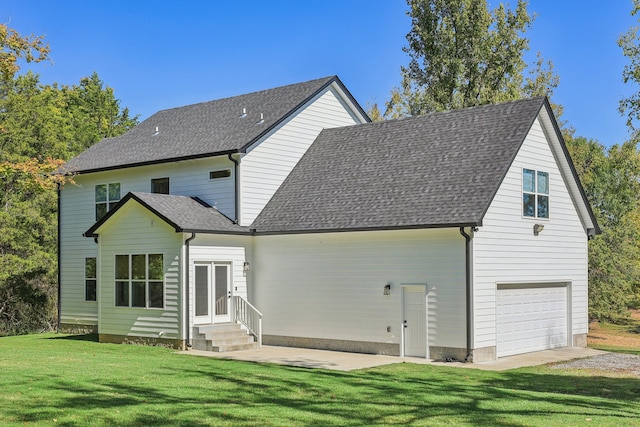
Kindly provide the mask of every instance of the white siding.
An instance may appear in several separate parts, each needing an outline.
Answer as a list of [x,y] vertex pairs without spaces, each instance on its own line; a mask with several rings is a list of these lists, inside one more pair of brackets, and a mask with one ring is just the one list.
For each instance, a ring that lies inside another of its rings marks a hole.
[[[207,234],[198,234],[195,239],[190,242],[189,253],[190,284],[189,288],[193,290],[194,286],[193,281],[193,265],[197,262],[218,262],[231,264],[231,279],[230,288],[233,295],[242,297],[248,300],[248,279],[250,278],[251,272],[244,273],[244,262],[247,261],[251,263],[251,237]],[[191,327],[192,325],[194,309],[193,302],[193,292],[192,290],[189,297],[189,308]]]
[[356,124],[360,123],[345,107],[332,87],[328,89],[312,100],[310,104],[262,142],[255,146],[242,158],[240,170],[241,176],[241,225],[249,226],[257,216],[318,135],[322,129]]
[[[61,193],[61,273],[62,311],[61,319],[63,323],[97,324],[97,302],[84,302],[84,257],[97,257],[97,246],[93,240],[81,235],[95,223],[95,185],[116,182],[121,183],[121,197],[130,191],[151,192],[151,179],[169,177],[171,194],[198,197],[231,218],[235,216],[234,182],[233,163],[226,157],[218,157],[171,163],[80,175],[75,178],[76,185],[65,185]],[[233,176],[209,181],[209,171],[231,167]]]
[[[540,122],[536,119],[521,149],[510,168],[485,217],[482,226],[473,238],[474,276],[474,316],[475,336],[474,348],[492,347],[496,345],[496,284],[515,283],[569,282],[571,299],[569,314],[571,321],[572,334],[586,334],[588,328],[587,279],[587,240],[586,233],[555,160]],[[549,219],[523,218],[522,213],[522,168],[546,171],[550,173],[550,188]],[[537,236],[533,236],[533,226],[536,222],[544,225],[544,230]]]
[[[255,304],[264,314],[263,332],[272,335],[386,343],[400,343],[401,307],[402,284],[427,283],[429,333],[430,345],[465,348],[465,259],[464,240],[457,230],[444,230],[413,230],[270,236],[261,236],[255,239]],[[383,296],[383,288],[388,282],[392,283],[391,295]],[[389,325],[392,332],[386,332]]]
[[[172,339],[180,339],[181,307],[180,289],[181,277],[180,261],[183,242],[181,233],[177,233],[165,223],[136,202],[130,202],[98,230],[100,234],[99,241],[100,256],[98,265],[99,277],[99,287],[98,296],[100,308],[99,334]],[[151,309],[120,307],[115,307],[115,255],[140,254],[156,254],[161,252],[164,257],[165,281],[165,300],[164,309]]]

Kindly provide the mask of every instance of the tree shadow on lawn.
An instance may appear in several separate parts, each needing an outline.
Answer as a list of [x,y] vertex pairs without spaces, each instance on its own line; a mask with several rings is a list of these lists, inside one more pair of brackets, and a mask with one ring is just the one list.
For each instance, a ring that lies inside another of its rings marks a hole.
[[[46,385],[52,392],[48,401],[26,399],[20,407],[8,406],[11,418],[24,422],[50,421],[55,418],[62,424],[190,425],[197,426],[224,423],[232,425],[351,425],[437,423],[454,422],[460,424],[505,426],[551,423],[564,416],[582,421],[587,417],[603,417],[622,426],[636,422],[640,414],[640,380],[631,378],[584,377],[546,372],[521,371],[491,372],[408,364],[393,365],[357,371],[344,372],[212,359],[191,364],[188,360],[172,359],[140,375],[164,377],[163,383],[145,382],[72,380],[60,377],[48,378]],[[63,412],[64,408],[73,408],[73,415]]]
[[214,403],[224,405],[237,405],[237,411],[226,412],[228,416],[238,415],[237,423],[247,419],[255,419],[254,408],[261,408],[261,413],[272,413],[276,424],[288,423],[310,425],[344,424],[357,425],[408,423],[452,419],[471,424],[506,425],[518,425],[517,417],[534,417],[552,422],[554,417],[573,416],[582,422],[584,418],[608,416],[623,425],[640,418],[640,379],[595,377],[588,378],[537,372],[471,373],[462,369],[413,366],[403,373],[402,366],[345,372],[241,362],[253,365],[254,369],[251,375],[229,375],[231,371],[223,369],[190,370],[187,366],[181,369],[179,375],[185,379],[208,377],[213,390],[223,384],[232,384],[233,390],[227,398],[222,395]]

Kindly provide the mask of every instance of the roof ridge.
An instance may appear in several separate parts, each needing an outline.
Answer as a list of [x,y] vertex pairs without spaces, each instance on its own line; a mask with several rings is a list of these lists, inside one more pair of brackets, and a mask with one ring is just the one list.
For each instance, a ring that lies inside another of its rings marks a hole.
[[278,90],[294,87],[299,85],[310,84],[315,82],[326,81],[337,78],[337,75],[333,75],[315,79],[269,88],[257,90],[219,98],[211,99],[207,101],[202,101],[175,107],[171,107],[159,110],[152,114],[149,118],[159,113],[169,111],[198,106],[201,105],[228,100],[236,98],[252,96]]

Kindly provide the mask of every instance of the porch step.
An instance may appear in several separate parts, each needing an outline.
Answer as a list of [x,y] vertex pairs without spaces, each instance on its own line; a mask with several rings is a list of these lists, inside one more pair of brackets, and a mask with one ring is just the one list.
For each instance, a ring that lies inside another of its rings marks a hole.
[[225,352],[249,349],[257,348],[258,344],[252,335],[248,334],[247,331],[242,328],[240,324],[234,323],[218,323],[220,324],[203,325],[194,327],[192,346],[193,349],[216,352]]

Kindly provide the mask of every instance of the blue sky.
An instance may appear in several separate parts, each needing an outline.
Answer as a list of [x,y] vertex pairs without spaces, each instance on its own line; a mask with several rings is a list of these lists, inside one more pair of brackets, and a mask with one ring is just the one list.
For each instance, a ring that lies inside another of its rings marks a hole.
[[[170,1],[3,0],[0,6],[0,20],[21,33],[44,35],[51,47],[53,63],[34,67],[44,83],[74,84],[94,71],[114,90],[121,103],[143,119],[159,110],[337,74],[364,108],[375,102],[384,104],[391,89],[400,82],[400,66],[407,63],[409,57],[402,51],[410,26],[405,0]],[[635,23],[630,16],[631,0],[529,0],[529,10],[538,16],[529,33],[532,62],[537,50],[553,62],[561,80],[553,100],[565,107],[564,119],[576,129],[576,134],[596,139],[606,146],[624,142],[629,136],[624,119],[617,110],[619,100],[639,89],[622,83],[621,73],[626,61],[616,43],[617,37]]]

